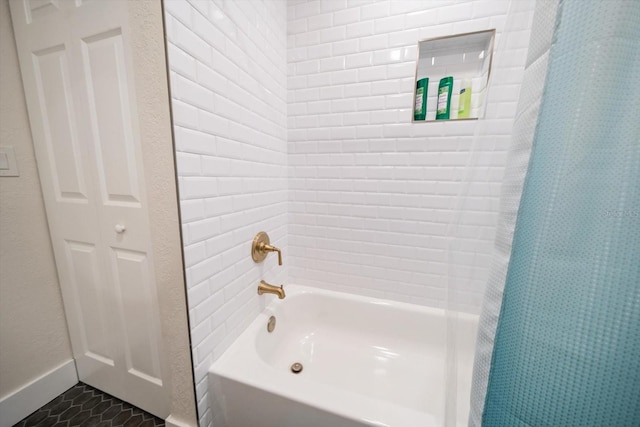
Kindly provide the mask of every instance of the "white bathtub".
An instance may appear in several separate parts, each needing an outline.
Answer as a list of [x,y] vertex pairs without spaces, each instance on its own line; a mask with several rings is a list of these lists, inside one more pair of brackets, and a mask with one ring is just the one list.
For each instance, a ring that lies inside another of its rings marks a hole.
[[[210,396],[215,427],[351,427],[374,426],[407,427],[442,427],[444,418],[445,344],[445,320],[443,310],[292,285],[285,285],[286,297],[283,301],[267,294],[273,301],[217,361],[209,369]],[[469,391],[477,317],[460,314],[457,341],[463,343],[458,352],[459,383],[457,391],[460,396],[468,396]],[[458,405],[458,421],[465,426],[468,404]],[[276,326],[272,334],[267,331],[268,318],[276,316]],[[295,362],[301,363],[304,369],[298,374],[291,373],[290,366]]]

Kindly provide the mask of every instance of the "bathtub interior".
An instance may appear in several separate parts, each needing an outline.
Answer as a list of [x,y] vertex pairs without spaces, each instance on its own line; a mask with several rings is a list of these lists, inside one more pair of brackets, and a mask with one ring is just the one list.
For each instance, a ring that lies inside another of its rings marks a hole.
[[[296,286],[290,286],[285,300],[272,302],[224,356],[230,361],[234,359],[261,366],[253,375],[247,369],[243,374],[227,372],[234,367],[228,362],[226,368],[216,368],[217,375],[260,388],[260,382],[272,393],[286,395],[313,407],[314,399],[305,400],[305,396],[317,395],[318,390],[324,390],[323,396],[332,395],[335,400],[336,413],[347,414],[354,408],[374,408],[406,413],[407,417],[418,417],[438,420],[434,425],[440,425],[443,418],[446,344],[446,324],[443,310],[348,295]],[[456,318],[459,327],[458,341],[468,347],[456,352],[463,355],[456,360],[461,369],[458,393],[462,396],[470,387],[470,374],[473,347],[466,338],[475,336],[475,317],[461,314]],[[270,316],[276,317],[276,328],[269,334],[266,326]],[[302,373],[293,374],[290,368],[295,361],[303,365]],[[457,409],[462,416],[468,410],[468,405],[463,404]],[[352,408],[345,410],[343,399],[350,399]],[[279,391],[273,382],[280,382],[284,389]]]
[[[275,330],[269,334],[264,327],[256,337],[256,351],[263,361],[277,370],[289,375],[292,362],[300,362],[304,369],[298,375],[308,381],[321,383],[419,411],[431,411],[443,404],[442,395],[433,385],[444,382],[442,366],[445,334],[444,323],[440,317],[434,314],[414,313],[394,309],[388,304],[382,303],[362,305],[350,300],[333,299],[323,295],[299,294],[295,303],[278,305],[273,312],[277,322]],[[416,339],[427,334],[428,339]]]

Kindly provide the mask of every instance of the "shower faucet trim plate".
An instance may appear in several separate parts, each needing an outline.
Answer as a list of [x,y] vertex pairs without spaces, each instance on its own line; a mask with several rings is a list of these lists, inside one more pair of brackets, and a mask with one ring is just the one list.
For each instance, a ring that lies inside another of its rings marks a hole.
[[252,259],[257,263],[264,261],[264,260],[270,252],[278,252],[278,265],[282,265],[282,254],[280,249],[274,246],[270,245],[270,238],[266,232],[261,231],[253,239],[251,251]]

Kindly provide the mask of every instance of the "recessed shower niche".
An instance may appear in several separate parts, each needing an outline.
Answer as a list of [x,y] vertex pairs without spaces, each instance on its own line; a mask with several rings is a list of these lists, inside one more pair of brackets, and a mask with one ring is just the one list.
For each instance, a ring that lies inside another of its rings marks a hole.
[[418,57],[416,69],[416,84],[414,88],[414,122],[427,122],[449,120],[474,120],[482,117],[487,94],[495,35],[495,29],[422,40],[418,42]]

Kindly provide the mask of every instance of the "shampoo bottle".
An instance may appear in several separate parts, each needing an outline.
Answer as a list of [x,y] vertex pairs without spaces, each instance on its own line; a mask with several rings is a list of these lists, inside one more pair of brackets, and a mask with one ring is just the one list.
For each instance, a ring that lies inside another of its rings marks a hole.
[[426,120],[427,92],[429,78],[423,78],[418,80],[416,84],[416,91],[414,113],[414,121]]
[[471,110],[471,102],[472,86],[470,78],[462,80],[460,92],[459,96],[458,119],[469,118]]
[[441,79],[439,84],[436,116],[436,120],[446,119],[450,119],[450,111],[451,97],[453,85],[453,77],[449,76]]

